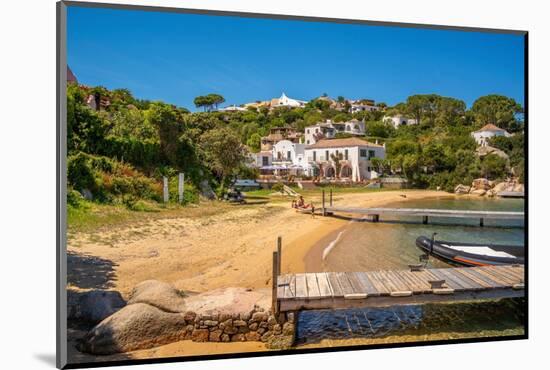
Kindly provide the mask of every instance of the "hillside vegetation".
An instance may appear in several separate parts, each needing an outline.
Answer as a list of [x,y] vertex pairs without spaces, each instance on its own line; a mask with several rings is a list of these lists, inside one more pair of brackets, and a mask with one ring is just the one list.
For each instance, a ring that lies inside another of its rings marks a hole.
[[[523,123],[521,119],[522,107],[512,99],[496,95],[485,96],[478,99],[469,110],[461,100],[435,95],[416,95],[393,107],[387,108],[381,103],[382,111],[351,114],[333,109],[326,99],[314,99],[303,108],[250,109],[246,111],[220,112],[212,109],[225,100],[216,93],[196,100],[197,107],[205,107],[204,112],[193,112],[169,104],[136,99],[128,90],[120,89],[110,91],[102,87],[90,88],[70,83],[67,90],[68,108],[68,165],[69,207],[79,208],[86,203],[82,196],[97,204],[122,205],[134,210],[145,210],[158,206],[162,198],[162,176],[169,176],[172,200],[176,200],[178,171],[186,174],[185,204],[196,203],[199,198],[199,190],[209,186],[220,193],[235,177],[255,178],[255,171],[247,167],[248,153],[258,151],[261,137],[267,135],[271,127],[288,126],[301,130],[308,126],[327,119],[343,121],[355,118],[366,121],[367,132],[366,139],[386,142],[388,159],[375,161],[375,165],[384,174],[399,174],[407,177],[411,186],[421,188],[442,188],[449,191],[459,183],[467,183],[478,177],[486,177],[493,180],[503,179],[512,174],[523,180]],[[476,145],[469,133],[489,122],[516,134],[510,138],[499,138],[491,144],[507,153],[509,160],[490,154],[481,158],[476,154]],[[382,122],[382,116],[398,113],[405,114],[420,121],[419,125],[394,127]],[[102,104],[99,110],[89,106],[87,100],[90,95]]]

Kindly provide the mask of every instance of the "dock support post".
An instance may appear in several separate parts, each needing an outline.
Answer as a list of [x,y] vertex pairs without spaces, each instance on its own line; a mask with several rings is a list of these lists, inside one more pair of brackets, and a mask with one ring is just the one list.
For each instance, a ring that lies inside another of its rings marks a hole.
[[278,264],[278,255],[277,251],[273,251],[273,256],[272,277],[272,312],[275,317],[278,317],[279,310],[277,296],[277,285],[278,276],[277,272]]
[[329,206],[332,207],[333,205],[333,191],[331,187],[330,191]]
[[428,216],[423,216],[423,224],[427,224],[428,222]]
[[278,236],[277,243],[277,254],[278,258],[277,269],[277,276],[280,276],[282,271],[281,272],[282,260],[282,237],[280,236]]
[[326,216],[325,198],[325,191],[323,188],[322,193],[322,215],[325,216]]
[[484,219],[482,218],[480,218],[480,227],[483,227],[484,225]]

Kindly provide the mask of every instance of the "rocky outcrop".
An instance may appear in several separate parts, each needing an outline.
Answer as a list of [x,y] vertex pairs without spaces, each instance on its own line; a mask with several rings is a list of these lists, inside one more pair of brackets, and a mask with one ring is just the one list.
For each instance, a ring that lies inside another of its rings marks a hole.
[[455,194],[468,194],[470,190],[470,188],[471,187],[460,184],[456,186],[454,190]]
[[134,289],[127,306],[101,322],[89,331],[80,343],[80,350],[96,354],[108,354],[148,348],[180,340],[187,339],[197,342],[221,342],[260,341],[266,343],[267,348],[289,348],[294,343],[295,321],[294,312],[276,318],[267,308],[270,304],[269,290],[253,290],[241,288],[233,288],[221,289],[192,296],[185,297],[169,284],[151,280],[140,283]]
[[479,190],[483,190],[485,191],[491,189],[494,185],[494,183],[485,178],[479,178],[472,181],[472,191]]
[[127,304],[146,303],[167,312],[185,312],[186,310],[184,294],[171,285],[167,283],[154,280],[147,280],[137,285],[133,290]]
[[524,185],[519,183],[515,180],[509,180],[495,184],[494,182],[484,178],[480,178],[473,180],[472,185],[468,186],[460,184],[455,187],[454,192],[456,194],[467,194],[479,196],[484,196],[491,197],[498,196],[499,193],[504,191],[517,192],[524,192]]
[[127,306],[101,322],[87,333],[79,345],[79,350],[100,355],[117,353],[152,347],[184,339],[188,333],[186,321],[183,314],[166,312],[145,303],[135,303]]
[[75,320],[79,320],[95,324],[105,319],[124,307],[126,304],[119,292],[115,291],[93,290],[85,292],[68,291],[68,319]]
[[480,196],[484,196],[487,192],[486,190],[482,189],[478,189],[470,191],[470,194]]
[[483,157],[492,154],[496,155],[506,160],[509,160],[509,156],[503,151],[497,148],[489,146],[481,146],[476,149],[476,153],[479,157]]

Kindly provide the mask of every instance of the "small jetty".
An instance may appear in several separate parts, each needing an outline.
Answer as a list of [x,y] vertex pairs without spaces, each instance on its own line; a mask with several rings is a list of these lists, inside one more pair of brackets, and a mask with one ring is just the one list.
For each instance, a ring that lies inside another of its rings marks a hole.
[[277,303],[279,312],[318,309],[341,309],[375,307],[486,299],[524,297],[524,265],[507,265],[505,266],[495,266],[383,271],[355,272],[333,272],[288,274],[280,275],[277,280]]
[[[380,222],[380,216],[393,216],[401,217],[406,216],[421,217],[423,224],[427,224],[430,218],[478,219],[480,226],[484,226],[485,219],[523,221],[525,218],[524,212],[494,211],[472,210],[427,209],[413,208],[394,208],[372,207],[343,207],[333,206],[333,200],[332,191],[330,189],[328,203],[325,197],[325,192],[323,189],[322,196],[322,206],[317,213],[326,216],[333,215],[339,213],[371,216],[371,222]],[[304,213],[311,213],[311,211],[304,211]]]
[[276,315],[291,311],[330,309],[344,309],[378,307],[478,300],[524,297],[524,265],[517,264],[493,266],[438,268],[427,268],[423,265],[409,265],[409,269],[354,272],[328,272],[281,274],[281,252],[282,240],[278,237],[277,250],[273,252],[272,287],[272,311]]

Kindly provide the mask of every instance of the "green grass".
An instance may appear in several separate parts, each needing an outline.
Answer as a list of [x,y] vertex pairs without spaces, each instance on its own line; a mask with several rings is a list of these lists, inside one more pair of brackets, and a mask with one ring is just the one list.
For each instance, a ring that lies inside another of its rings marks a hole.
[[170,204],[166,205],[154,202],[138,201],[131,209],[124,205],[117,205],[101,204],[85,201],[81,201],[79,207],[67,206],[67,221],[69,234],[76,232],[85,232],[102,230],[106,230],[130,224],[145,223],[151,220],[168,218],[187,217],[197,218],[206,217],[225,212],[232,209],[230,205],[224,202],[203,202],[198,205],[181,206],[177,204]]
[[[327,185],[327,186],[315,188],[316,189],[300,189],[299,187],[293,186],[291,188],[298,193],[306,197],[321,197],[323,188],[327,195],[331,188],[334,194],[344,194],[365,193],[369,193],[393,191],[402,191],[402,189],[379,189],[363,187],[343,187],[337,186],[335,187]],[[271,200],[275,198],[279,198],[286,199],[277,195],[274,195],[274,191],[270,189],[261,189],[259,190],[249,191],[244,193],[246,198],[257,197],[265,197]]]
[[[76,232],[86,232],[107,230],[126,225],[133,225],[159,219],[184,217],[195,218],[204,218],[233,210],[237,207],[262,207],[267,209],[272,206],[280,207],[281,204],[290,203],[293,197],[276,195],[270,188],[244,192],[247,203],[243,205],[220,201],[203,201],[197,204],[182,206],[172,203],[166,204],[140,200],[130,206],[121,204],[117,205],[102,204],[81,200],[78,206],[68,206],[67,211],[68,229],[69,235]],[[393,189],[373,189],[362,187],[332,187],[333,195],[360,193],[370,193],[392,191],[400,191]],[[320,201],[323,188],[326,192],[328,198],[329,185],[321,188],[303,190],[293,186],[295,191],[303,195],[307,202],[313,199],[315,203]]]

